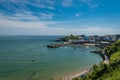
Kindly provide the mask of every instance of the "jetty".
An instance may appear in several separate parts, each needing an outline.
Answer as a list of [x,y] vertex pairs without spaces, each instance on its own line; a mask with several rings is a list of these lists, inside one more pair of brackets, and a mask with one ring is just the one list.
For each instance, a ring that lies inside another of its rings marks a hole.
[[64,45],[60,44],[50,44],[46,46],[49,48],[58,48]]
[[63,47],[69,44],[67,43],[62,43],[64,44],[60,43],[62,44],[50,44],[46,46],[49,48],[56,48]]

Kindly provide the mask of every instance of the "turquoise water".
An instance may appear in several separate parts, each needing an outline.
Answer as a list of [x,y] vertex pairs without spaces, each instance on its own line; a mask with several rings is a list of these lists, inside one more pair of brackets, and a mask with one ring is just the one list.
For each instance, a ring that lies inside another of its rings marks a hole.
[[[98,63],[103,60],[102,59],[98,54],[95,54],[91,53],[88,51],[96,49],[95,47],[89,47],[89,49],[87,51],[84,47],[75,49],[69,46],[67,46],[59,48],[53,48],[53,49],[45,47],[47,46],[47,44],[55,43],[50,40],[52,40],[57,38],[57,36],[3,36],[1,37],[0,38],[0,80],[45,80],[54,79],[59,77],[59,78],[70,73],[77,72],[75,71],[81,70],[90,66],[93,64]],[[35,61],[32,61],[33,60]]]

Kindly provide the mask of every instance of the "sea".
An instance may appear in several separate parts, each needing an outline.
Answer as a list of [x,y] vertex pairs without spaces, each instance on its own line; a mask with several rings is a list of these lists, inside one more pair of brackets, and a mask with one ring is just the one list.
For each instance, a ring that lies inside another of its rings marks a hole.
[[93,65],[93,64],[97,64],[103,61],[100,55],[98,54],[90,53],[91,50],[95,50],[98,48],[92,46],[87,49],[83,46],[78,48],[74,48],[70,46],[68,46],[57,48],[47,48],[48,43],[49,44],[60,43],[52,41],[62,36],[0,36],[0,80],[57,80],[67,75],[71,74],[89,67]]

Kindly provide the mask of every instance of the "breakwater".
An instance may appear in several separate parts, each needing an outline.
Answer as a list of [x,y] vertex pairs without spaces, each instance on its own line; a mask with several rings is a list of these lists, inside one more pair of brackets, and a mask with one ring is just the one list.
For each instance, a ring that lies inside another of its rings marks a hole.
[[57,48],[66,46],[68,44],[50,44],[46,46],[49,48]]

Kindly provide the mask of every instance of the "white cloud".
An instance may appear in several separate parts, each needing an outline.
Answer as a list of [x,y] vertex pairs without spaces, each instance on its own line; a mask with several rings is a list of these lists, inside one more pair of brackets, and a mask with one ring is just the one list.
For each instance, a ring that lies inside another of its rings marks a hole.
[[89,8],[93,9],[94,8],[98,7],[100,5],[96,4],[89,4]]
[[54,16],[55,15],[47,11],[45,12],[40,12],[42,11],[38,12],[32,11],[30,10],[28,5],[29,5],[39,8],[56,9],[54,7],[54,0],[44,0],[46,1],[42,0],[32,0],[34,1],[24,0],[21,1],[17,0],[12,0],[6,1],[8,0],[2,0],[1,2],[0,0],[0,5],[4,7],[5,8],[7,9],[1,9],[0,15],[4,15],[8,17],[9,19],[16,20],[31,21],[39,21],[40,19],[43,20],[41,19],[48,20],[49,20],[53,18]]
[[[13,28],[17,27],[22,28],[45,28],[51,26],[55,25],[53,26],[57,25],[56,26],[61,24],[63,22],[49,21],[45,21],[38,19],[38,17],[32,15],[22,14],[16,14],[13,16],[7,16],[0,13],[0,27],[7,27],[5,28],[10,27],[8,28],[13,27],[11,28],[15,27]],[[51,18],[51,16],[49,16],[53,14],[48,13],[51,14],[49,15],[47,15],[43,13],[43,17],[46,18]],[[23,21],[25,19],[28,21]]]
[[68,7],[72,5],[73,4],[73,0],[62,0],[62,6],[64,7]]
[[[46,21],[44,22],[37,21],[33,22],[29,22],[15,21],[10,20],[6,18],[2,18],[0,21],[0,34],[18,35],[67,35],[72,34],[77,35],[84,34],[91,35],[98,34],[102,35],[107,34],[116,34],[120,32],[119,30],[116,30],[112,28],[106,27],[98,27],[94,26],[84,27],[80,28],[82,27],[75,28],[75,27],[71,28],[69,27],[64,27],[66,26],[70,26],[68,25],[64,25],[64,23],[62,22],[49,21],[47,23]],[[52,25],[54,27],[49,27]]]
[[45,20],[49,20],[53,18],[54,14],[48,12],[46,13],[40,13],[40,18]]
[[29,27],[27,28],[36,27],[43,28],[47,26],[45,23],[41,22],[36,22],[38,21],[34,22],[29,22],[15,21],[11,20],[7,19],[9,20],[5,19],[1,19],[3,20],[0,20],[0,24],[1,26],[0,27],[25,27],[23,28]]
[[[13,8],[17,9],[18,7],[21,8],[22,7],[23,8],[27,8],[27,5],[30,5],[35,7],[42,8],[54,9],[54,6],[55,2],[54,4],[55,0],[30,0],[32,1],[26,0],[1,0],[0,3],[2,5],[6,8],[9,9]],[[11,3],[12,3],[12,4],[11,5]],[[13,4],[15,5],[12,5]],[[8,6],[9,6],[9,7],[8,8]],[[17,7],[16,8],[16,6],[17,6]]]
[[[75,6],[79,7],[81,6],[77,6],[76,2],[74,1],[76,0],[59,0],[60,1],[56,0],[0,0],[0,5],[7,9],[7,10],[18,13],[18,12],[21,13],[22,13],[23,10],[27,11],[31,11],[30,10],[29,6],[31,6],[42,9],[43,8],[51,10],[56,10],[56,5],[60,4],[60,6],[66,7]],[[94,0],[77,0],[76,1],[85,3],[89,8],[94,8],[98,7],[98,5],[96,1]]]
[[87,32],[87,34],[110,34],[115,32],[114,29],[107,27],[90,27],[81,29],[82,30],[85,32]]
[[6,20],[15,21],[19,21],[30,22],[39,21],[39,18],[38,17],[33,15],[28,12],[26,13],[16,13],[12,15],[8,15],[1,13],[0,14],[0,19],[1,21]]
[[80,13],[76,13],[75,16],[77,16],[77,17],[82,15],[81,11]]
[[96,0],[80,0],[80,2],[82,2],[88,5],[89,8],[95,8],[99,6],[95,1]]

